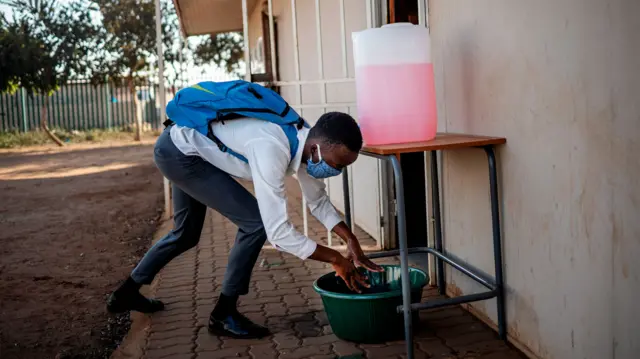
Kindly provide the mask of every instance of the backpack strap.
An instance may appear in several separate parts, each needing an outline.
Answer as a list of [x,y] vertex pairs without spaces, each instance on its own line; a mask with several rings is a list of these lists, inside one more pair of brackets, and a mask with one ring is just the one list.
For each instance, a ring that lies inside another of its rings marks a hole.
[[[299,141],[297,135],[299,130],[308,126],[302,117],[294,124],[280,125],[288,140],[290,150],[291,160],[296,156],[299,145]],[[224,120],[232,119],[238,117],[245,117],[234,114],[229,114],[225,116],[221,116],[218,112],[217,118],[211,121],[208,127],[207,137],[215,143],[222,152],[228,153],[246,163],[248,163],[248,159],[242,155],[234,151],[223,143],[218,137],[214,135],[211,126],[211,122],[220,122],[224,124]],[[282,113],[286,114],[289,110],[286,110]]]
[[220,114],[221,113],[217,113],[217,118],[209,122],[207,134],[207,137],[213,141],[218,147],[222,151],[230,154],[244,162],[248,164],[248,159],[240,154],[234,151],[225,145],[218,137],[213,134],[211,127],[211,123],[216,121],[220,122],[224,124],[224,120]]
[[208,136],[219,148],[222,152],[225,152],[230,154],[237,158],[246,163],[248,163],[248,159],[245,157],[229,148],[220,141],[219,138],[214,135],[213,135],[210,130],[210,136]]

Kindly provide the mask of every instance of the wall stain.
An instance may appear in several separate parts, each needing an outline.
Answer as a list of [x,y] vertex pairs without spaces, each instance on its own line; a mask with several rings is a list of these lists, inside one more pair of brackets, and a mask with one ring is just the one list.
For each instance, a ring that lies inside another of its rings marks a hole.
[[622,267],[622,273],[624,278],[627,279],[628,279],[629,274],[628,271],[628,267],[626,263],[624,263]]

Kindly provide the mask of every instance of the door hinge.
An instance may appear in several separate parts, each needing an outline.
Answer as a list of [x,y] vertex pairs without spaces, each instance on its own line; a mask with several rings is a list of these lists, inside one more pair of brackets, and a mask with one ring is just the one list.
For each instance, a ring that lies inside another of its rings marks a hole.
[[379,219],[380,227],[384,227],[385,221],[384,216],[380,216]]
[[391,210],[394,216],[397,216],[398,213],[397,208],[397,201],[398,200],[394,199],[390,201],[391,206]]

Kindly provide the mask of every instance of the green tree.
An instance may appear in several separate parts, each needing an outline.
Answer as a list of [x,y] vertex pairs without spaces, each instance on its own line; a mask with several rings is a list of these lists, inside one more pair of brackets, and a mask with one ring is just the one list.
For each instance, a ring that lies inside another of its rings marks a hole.
[[[77,2],[60,6],[55,0],[12,0],[2,2],[12,7],[14,15],[11,22],[3,16],[0,17],[0,87],[0,93],[13,93],[20,87],[24,88],[31,97],[35,93],[50,95],[71,78],[87,76],[96,62],[96,58],[92,54],[92,50],[98,45],[100,29],[90,19],[91,8],[86,4]],[[56,143],[62,146],[63,144],[48,128],[46,120],[48,101],[44,101],[42,109],[41,126]]]
[[194,47],[194,61],[196,65],[205,65],[210,63],[214,63],[219,67],[223,68],[229,73],[239,75],[239,63],[243,60],[244,54],[242,45],[243,41],[242,34],[233,32],[231,33],[222,33],[208,36],[205,40]]
[[[100,81],[106,76],[116,83],[125,82],[132,95],[137,112],[139,106],[135,87],[148,77],[152,66],[157,67],[157,51],[155,33],[155,8],[153,0],[91,0],[99,9],[106,34],[100,57],[102,61],[94,73],[94,79]],[[165,71],[163,77],[168,79],[171,85],[175,85],[181,70],[179,63],[180,51],[184,60],[189,60],[201,65],[208,60],[233,72],[242,56],[236,55],[241,49],[241,38],[224,35],[213,36],[202,45],[193,46],[187,43],[185,47],[181,45],[179,24],[176,12],[172,2],[167,0],[161,0],[162,16],[162,34],[165,68],[172,67],[173,72]],[[136,138],[140,138],[141,126],[141,119],[137,114],[136,128]]]

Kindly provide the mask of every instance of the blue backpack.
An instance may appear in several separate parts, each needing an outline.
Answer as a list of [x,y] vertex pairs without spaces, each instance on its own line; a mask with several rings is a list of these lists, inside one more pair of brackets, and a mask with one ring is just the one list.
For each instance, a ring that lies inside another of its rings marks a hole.
[[192,128],[205,135],[217,144],[221,151],[226,152],[245,162],[248,162],[246,158],[226,146],[212,133],[210,124],[243,117],[253,118],[267,121],[280,125],[289,141],[292,160],[297,152],[299,143],[296,132],[303,127],[309,127],[307,123],[292,109],[282,97],[275,92],[257,84],[241,80],[222,82],[202,82],[177,92],[174,98],[167,104],[166,111],[168,119],[166,125],[174,123],[180,126]]

